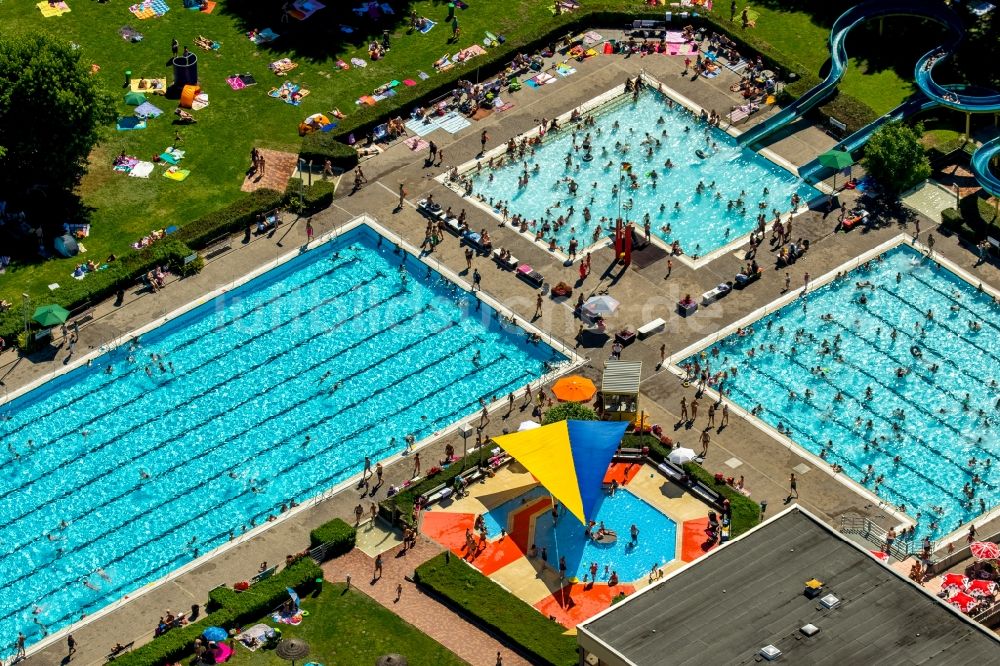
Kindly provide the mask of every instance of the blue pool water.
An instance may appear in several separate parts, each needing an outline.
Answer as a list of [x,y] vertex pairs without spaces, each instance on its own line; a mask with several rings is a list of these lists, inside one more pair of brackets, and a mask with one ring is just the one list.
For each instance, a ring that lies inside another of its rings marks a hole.
[[94,611],[276,515],[293,500],[300,503],[356,473],[365,454],[377,460],[399,452],[409,432],[419,440],[480,409],[480,399],[491,400],[542,376],[550,366],[567,360],[547,346],[529,343],[521,329],[504,329],[495,313],[412,257],[397,250],[368,227],[359,227],[334,241],[302,255],[235,290],[142,336],[139,347],[124,346],[0,408],[5,473],[0,481],[0,642],[10,646],[21,629],[32,642]]
[[[759,212],[773,220],[772,208],[789,213],[794,192],[806,203],[818,192],[787,171],[748,149],[742,148],[723,131],[708,126],[678,104],[668,108],[666,97],[647,87],[635,103],[628,94],[597,111],[595,126],[576,130],[570,126],[548,134],[534,153],[492,169],[472,170],[475,192],[495,201],[507,201],[510,215],[519,214],[528,220],[533,239],[543,219],[553,223],[572,206],[575,210],[561,228],[543,233],[546,243],[553,237],[564,251],[573,237],[582,249],[597,241],[594,232],[598,225],[606,237],[619,215],[636,222],[640,231],[648,214],[652,233],[670,244],[676,240],[687,255],[704,256],[754,229]],[[629,162],[640,186],[633,190],[627,173],[620,173],[621,162]],[[585,161],[583,143],[589,133],[593,160]],[[519,181],[526,167],[531,177],[525,187],[519,187]],[[576,195],[571,194],[566,178],[571,178],[579,185]],[[695,155],[698,148],[712,153],[704,160]],[[620,196],[611,190],[622,175]],[[590,208],[591,221],[584,220],[584,207]],[[627,152],[616,149],[616,143],[630,146]],[[702,194],[695,191],[700,181],[706,186]],[[566,154],[572,154],[572,166],[565,165]],[[728,205],[742,199],[743,208]],[[669,158],[674,168],[663,166]]]
[[[918,533],[937,538],[1000,503],[1000,328],[1000,309],[989,296],[907,246],[899,246],[858,269],[753,324],[753,334],[727,337],[685,363],[709,362],[711,372],[729,371],[723,385],[730,398],[748,411],[761,404],[761,418],[772,425],[791,428],[791,438],[810,451],[842,466],[845,472],[912,516],[919,514]],[[962,490],[967,482],[975,492],[971,501]],[[868,281],[874,288],[857,285]]]
[[[544,547],[547,551],[549,564],[557,569],[560,556],[565,556],[567,564],[567,576],[582,579],[588,573],[592,562],[598,562],[598,581],[606,581],[605,564],[612,571],[617,571],[620,581],[627,582],[647,577],[654,563],[661,566],[674,559],[676,546],[676,524],[668,517],[627,490],[621,489],[612,497],[604,496],[594,520],[617,533],[618,539],[614,544],[602,545],[584,538],[584,525],[563,509],[554,529],[550,511],[536,517],[533,542],[540,551]],[[509,515],[523,505],[523,498],[533,499],[546,496],[547,492],[540,486],[519,497],[508,501],[489,511],[484,517],[489,535],[496,536],[501,528],[510,530]],[[639,530],[639,539],[634,543],[630,543],[630,528],[633,523]]]

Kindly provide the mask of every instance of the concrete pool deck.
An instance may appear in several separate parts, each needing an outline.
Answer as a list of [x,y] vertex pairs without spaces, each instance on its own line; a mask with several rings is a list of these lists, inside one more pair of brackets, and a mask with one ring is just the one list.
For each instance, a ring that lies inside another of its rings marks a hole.
[[[341,185],[334,205],[312,219],[317,236],[334,229],[360,214],[370,213],[385,227],[418,245],[426,223],[411,204],[430,191],[446,205],[466,207],[476,222],[490,227],[495,247],[509,247],[515,255],[536,267],[551,284],[561,279],[573,285],[578,278],[576,267],[566,267],[522,236],[500,227],[432,179],[450,166],[473,158],[479,151],[479,132],[487,128],[495,143],[525,131],[543,117],[563,112],[645,69],[700,105],[724,112],[735,102],[727,88],[735,79],[728,70],[714,80],[681,78],[684,58],[600,56],[575,65],[579,72],[552,85],[514,93],[512,110],[490,116],[453,136],[439,131],[431,137],[447,153],[443,168],[422,169],[425,153],[413,153],[399,142],[362,166],[371,182],[351,197],[349,184]],[[662,258],[647,266],[602,274],[614,258],[607,246],[593,252],[594,271],[581,286],[586,296],[606,289],[623,303],[611,326],[638,326],[659,316],[667,321],[667,330],[625,348],[623,359],[643,361],[642,397],[644,410],[659,423],[678,422],[680,396],[693,396],[670,372],[656,369],[662,343],[670,355],[775,299],[783,286],[785,270],[767,269],[760,281],[685,320],[674,313],[674,303],[687,292],[696,296],[733,277],[743,258],[728,253],[696,271],[675,261],[671,277],[665,280],[666,263]],[[309,530],[336,516],[351,520],[359,494],[350,488],[248,539],[215,558],[197,564],[181,576],[73,631],[80,646],[73,663],[101,664],[115,642],[147,642],[162,611],[204,603],[210,588],[244,579],[256,572],[261,561],[277,562],[307,544]],[[897,522],[802,457],[740,418],[733,418],[728,428],[714,437],[705,467],[710,471],[744,476],[753,500],[768,500],[773,511],[787,493],[788,473],[803,464],[807,473],[798,473],[801,503],[837,527],[840,515],[850,512],[869,515],[878,525]],[[172,282],[158,294],[129,291],[121,308],[108,301],[95,306],[95,319],[82,327],[80,349],[95,349],[137,327],[157,319],[186,302],[229,283],[253,268],[272,263],[289,248],[306,243],[304,220],[288,219],[273,236],[262,236],[243,246],[238,236],[231,239],[231,248],[212,258],[200,275]],[[790,269],[793,284],[800,285],[804,271],[817,276],[899,233],[899,226],[866,233],[833,234],[836,217],[810,211],[796,219],[795,235],[810,239],[811,251]],[[483,289],[527,320],[534,314],[536,291],[482,257],[473,264],[483,273]],[[0,377],[9,391],[45,376],[60,365],[66,351],[18,359],[10,352],[0,355]],[[937,238],[935,250],[988,284],[1000,286],[1000,269],[995,261],[977,265],[977,255],[953,237],[941,237],[931,220],[921,219],[922,238],[931,230]],[[816,128],[807,128],[771,143],[771,150],[798,165],[833,145],[833,140]],[[572,345],[579,327],[569,304],[545,298],[542,318],[535,324]],[[591,360],[580,372],[598,382],[610,342],[597,346],[589,340],[577,350]],[[431,256],[458,274],[465,270],[463,249],[450,237]],[[64,638],[30,655],[26,664],[57,665],[66,654]],[[454,432],[428,446],[427,460],[443,457],[445,443],[461,448],[462,439]],[[410,475],[411,463],[405,459],[386,469],[386,482],[399,484]],[[486,434],[498,434],[503,426],[523,420],[519,411],[505,421],[502,410],[493,413]],[[400,181],[408,183],[410,205],[393,215]],[[979,526],[984,535],[1000,530],[1000,524]],[[680,433],[684,445],[693,446],[695,436]]]

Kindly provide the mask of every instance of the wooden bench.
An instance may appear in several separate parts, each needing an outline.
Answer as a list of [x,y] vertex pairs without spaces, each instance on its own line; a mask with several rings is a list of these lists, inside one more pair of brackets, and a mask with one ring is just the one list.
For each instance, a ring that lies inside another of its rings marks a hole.
[[662,318],[657,318],[639,327],[637,330],[638,337],[642,339],[659,332],[665,329],[666,323]]
[[707,306],[724,297],[731,291],[731,287],[727,284],[723,283],[718,285],[714,288],[706,292],[702,296],[702,304]]
[[443,221],[445,228],[449,230],[452,233],[457,236],[461,236],[462,230],[460,226],[456,217],[445,217]]
[[95,315],[95,308],[91,307],[78,315],[73,319],[73,324],[80,325],[93,320]]
[[541,288],[544,282],[543,276],[529,265],[525,264],[526,265],[520,265],[517,269],[517,276],[535,288]]
[[847,133],[847,128],[846,124],[832,117],[828,117],[828,123],[827,132],[837,138],[843,138]]

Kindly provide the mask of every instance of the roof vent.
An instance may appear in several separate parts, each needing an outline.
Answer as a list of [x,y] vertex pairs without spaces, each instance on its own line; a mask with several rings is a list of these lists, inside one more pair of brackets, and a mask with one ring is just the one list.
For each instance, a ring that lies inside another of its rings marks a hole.
[[824,607],[828,609],[832,609],[836,607],[841,603],[840,599],[831,593],[832,594],[828,594],[820,599],[820,604]]
[[813,636],[819,632],[819,628],[813,624],[811,623],[805,625],[800,628],[801,633],[808,637]]
[[814,599],[822,594],[824,583],[816,579],[811,579],[805,583],[804,595],[810,599]]
[[772,644],[769,644],[760,649],[759,654],[767,660],[772,661],[776,660],[780,657],[782,653],[777,647]]

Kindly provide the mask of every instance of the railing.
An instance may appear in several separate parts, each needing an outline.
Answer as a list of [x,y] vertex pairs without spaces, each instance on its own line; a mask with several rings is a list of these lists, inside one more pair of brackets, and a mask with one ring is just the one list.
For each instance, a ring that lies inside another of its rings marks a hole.
[[[888,531],[867,518],[855,515],[847,514],[841,516],[841,523],[840,532],[847,534],[854,534],[860,536],[884,551]],[[907,559],[911,554],[909,541],[896,538],[889,549],[889,554],[900,561]]]
[[973,613],[970,617],[977,622],[985,626],[990,627],[1000,624],[1000,604],[993,604],[993,605],[978,613]]

